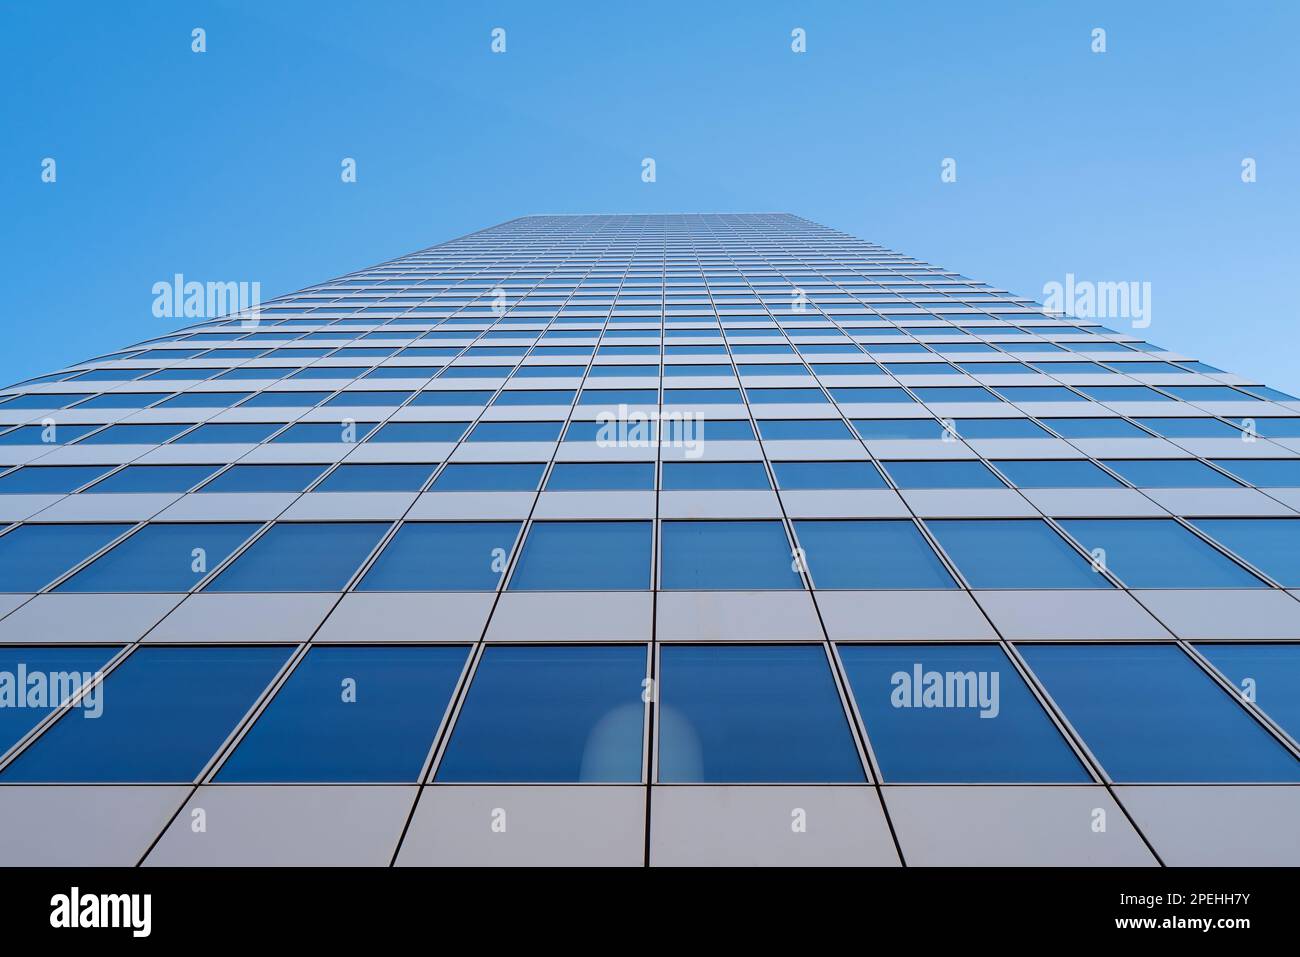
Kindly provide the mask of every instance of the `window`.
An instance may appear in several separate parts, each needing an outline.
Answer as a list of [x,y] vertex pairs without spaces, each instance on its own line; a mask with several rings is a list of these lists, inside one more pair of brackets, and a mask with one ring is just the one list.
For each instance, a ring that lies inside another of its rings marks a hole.
[[180,493],[185,492],[197,485],[221,466],[212,465],[130,465],[98,482],[85,491],[89,493]]
[[98,427],[94,425],[77,425],[62,424],[54,426],[31,425],[12,428],[0,433],[0,446],[27,445],[56,445],[69,443]]
[[459,441],[469,427],[469,422],[404,422],[388,422],[377,431],[370,441],[379,442],[436,442],[453,443]]
[[1271,782],[1300,780],[1300,764],[1174,644],[1020,645],[1020,650],[1066,717],[1114,780],[1121,782]]
[[642,699],[646,670],[646,649],[644,645],[520,646],[488,645],[480,660],[447,748],[436,773],[437,782],[516,782],[521,783],[638,782],[643,779],[643,744],[646,707]]
[[341,522],[337,523],[277,523],[259,538],[205,589],[210,592],[325,592],[342,590],[388,528],[386,522]]
[[1148,434],[1127,420],[1119,418],[1043,418],[1042,422],[1059,435],[1068,439],[1080,438],[1084,439],[1097,438],[1150,438]]
[[1245,518],[1241,519],[1192,519],[1193,525],[1285,587],[1300,587],[1300,548],[1296,547],[1300,539],[1300,519]]
[[482,390],[444,390],[429,390],[419,393],[411,404],[415,406],[482,406],[487,404],[494,395],[494,391]]
[[343,464],[328,475],[313,491],[320,492],[415,492],[421,490],[437,467],[436,463],[407,464],[403,463]]
[[733,389],[665,389],[664,405],[679,405],[696,406],[722,404],[744,404],[739,390]]
[[1062,527],[1088,551],[1099,555],[1099,561],[1130,588],[1239,588],[1266,587],[1264,583],[1171,519],[1134,520],[1076,519],[1061,521]]
[[1061,386],[997,386],[997,391],[1009,401],[1015,403],[1038,402],[1079,402],[1084,400],[1079,394]]
[[309,443],[332,444],[338,443],[351,444],[361,441],[375,427],[376,423],[370,422],[354,422],[349,419],[339,422],[303,422],[295,423],[272,439],[272,443]]
[[[1255,431],[1260,435],[1270,438],[1300,437],[1300,417],[1259,417],[1248,421],[1253,422]],[[1241,420],[1242,427],[1246,428],[1246,420]]]
[[799,574],[795,571],[792,551],[781,522],[773,520],[753,521],[667,521],[662,526],[662,551],[661,588],[675,590],[794,589],[803,588]]
[[[1241,391],[1224,386],[1161,386],[1162,390],[1180,399],[1191,402],[1253,402],[1253,396]],[[1292,400],[1289,396],[1279,393],[1274,393],[1278,396],[1282,396],[1284,401]],[[1250,387],[1250,391],[1257,393],[1261,391],[1259,387]]]
[[967,387],[914,387],[913,391],[921,402],[934,403],[955,402],[960,403],[983,402],[996,402],[1001,401],[998,397],[988,390],[981,387],[971,386]]
[[301,492],[324,471],[325,465],[235,465],[215,478],[199,491],[205,493],[258,492]]
[[1067,589],[1111,587],[1110,583],[1049,526],[1041,520],[933,520],[926,523],[940,544],[973,588],[1024,589]]
[[309,651],[218,773],[216,780],[230,782],[416,782],[468,656],[464,646],[316,646]]
[[35,394],[20,394],[9,398],[0,397],[0,401],[5,411],[20,409],[35,409],[39,410],[64,408],[76,402],[89,398],[89,393],[37,393]]
[[506,422],[498,421],[483,421],[474,427],[467,440],[471,442],[550,442],[557,441],[564,423],[557,421]]
[[66,466],[26,466],[0,475],[0,494],[33,494],[56,495],[68,494],[111,471],[112,466],[87,466],[70,465]]
[[1294,738],[1300,738],[1300,645],[1276,643],[1249,644],[1245,643],[1199,644],[1196,649],[1243,694],[1249,691],[1255,704],[1275,721]]
[[811,645],[666,645],[661,647],[658,780],[667,783],[855,783],[866,779],[823,647]]
[[1079,391],[1099,402],[1135,402],[1172,401],[1170,397],[1145,386],[1078,386]]
[[283,423],[213,423],[201,425],[196,429],[181,436],[176,440],[176,444],[258,444],[282,427]]
[[1002,650],[996,645],[943,644],[897,645],[839,645],[839,654],[885,783],[1085,783],[1092,780]]
[[582,406],[601,406],[607,408],[616,408],[620,405],[659,405],[659,394],[657,389],[583,389],[577,403]]
[[907,403],[914,402],[913,398],[903,389],[891,387],[832,387],[831,392],[837,402],[848,404]]
[[339,393],[328,400],[325,405],[329,407],[343,406],[348,407],[395,407],[403,404],[414,393],[401,391],[357,390],[347,390]]
[[946,589],[957,587],[940,560],[912,522],[908,520],[800,520],[795,522],[795,530],[813,581],[814,589]]
[[885,470],[901,489],[1005,488],[1003,484],[982,462],[974,460],[934,460],[930,461],[895,461],[882,463]]
[[336,366],[312,366],[300,370],[294,373],[290,378],[297,379],[328,379],[353,380],[363,375],[366,371],[365,367],[357,366],[352,367]]
[[1122,484],[1091,461],[1086,459],[1068,460],[1000,460],[993,463],[1016,487],[1024,489],[1045,488],[1123,488]]
[[671,461],[662,463],[663,476],[662,487],[664,491],[681,490],[766,490],[771,488],[766,469],[762,462]]
[[168,397],[169,393],[105,393],[93,396],[78,405],[78,409],[93,409],[97,408],[112,409],[138,409],[146,407]]
[[[762,419],[758,421],[758,430],[763,440],[850,440],[854,437],[842,419]],[[712,438],[711,428],[718,423],[705,423],[704,431]]]
[[286,390],[275,391],[268,390],[254,395],[242,403],[242,408],[305,408],[315,406],[329,396],[328,392],[293,391]]
[[1214,464],[1226,470],[1260,488],[1300,487],[1300,458],[1291,459],[1214,459]]
[[261,527],[256,523],[159,523],[145,526],[59,586],[57,592],[124,592],[155,593],[185,592],[194,587]]
[[492,405],[497,406],[525,406],[568,405],[572,403],[575,394],[574,390],[507,390],[498,394]]
[[546,467],[546,463],[505,463],[463,464],[457,463],[446,466],[435,481],[430,490],[434,492],[463,491],[536,491]]
[[961,437],[968,439],[1042,438],[1050,438],[1049,434],[1030,419],[1024,418],[965,418],[953,421],[954,431]]
[[878,469],[869,461],[784,461],[771,463],[779,486],[782,490],[864,489],[879,489],[887,487]]
[[159,408],[227,408],[247,398],[250,394],[246,392],[213,392],[196,391],[177,394],[159,405]]
[[[0,647],[0,671],[13,682],[5,691],[5,706],[0,707],[0,754],[4,753],[53,710],[72,698],[120,649],[116,647],[38,646]],[[103,702],[101,694],[92,691],[79,707],[85,718],[92,720],[102,714]],[[20,689],[15,677],[26,674],[26,682]],[[34,675],[42,676],[40,681],[32,682]]]
[[745,392],[748,399],[751,403],[760,404],[768,403],[775,404],[824,404],[829,402],[823,390],[816,388],[747,388]]
[[145,647],[139,648],[106,678],[101,693],[106,704],[98,718],[90,721],[70,711],[45,732],[0,774],[0,779],[9,782],[165,783],[193,781],[255,702],[289,656],[288,648],[269,646],[241,647]]
[[1105,465],[1139,488],[1231,488],[1240,487],[1233,480],[1195,459],[1133,460],[1112,460],[1104,460]]
[[577,463],[561,462],[554,465],[546,483],[546,490],[551,491],[654,490],[654,462]]
[[650,587],[652,528],[649,521],[622,521],[614,522],[575,521],[571,522],[535,522],[524,541],[521,557],[508,587],[512,590],[640,590]]
[[[191,426],[182,424],[146,424],[132,425],[122,424],[111,426],[87,437],[81,444],[86,445],[115,444],[134,444],[149,445],[165,443]],[[59,425],[58,429],[60,437],[69,442],[75,435],[64,435],[65,430],[80,430],[84,433],[88,427]]]
[[1175,438],[1225,437],[1230,438],[1241,438],[1243,434],[1240,430],[1226,422],[1213,418],[1191,417],[1143,417],[1135,420],[1141,425],[1164,437]]
[[520,522],[405,522],[381,552],[357,587],[357,591],[494,591],[506,567],[520,529]]
[[864,440],[885,439],[941,439],[944,433],[944,428],[938,420],[929,418],[900,418],[896,419],[853,419],[853,427]]

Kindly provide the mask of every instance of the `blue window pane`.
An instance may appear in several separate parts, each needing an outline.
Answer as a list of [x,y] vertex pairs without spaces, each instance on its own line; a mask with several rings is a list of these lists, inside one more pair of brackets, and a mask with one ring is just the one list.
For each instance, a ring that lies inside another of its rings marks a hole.
[[860,714],[886,783],[1084,783],[1091,779],[1002,650],[995,645],[890,645],[840,646],[839,651]]
[[301,492],[324,471],[324,465],[235,465],[215,478],[199,491],[206,493],[255,492]]
[[998,386],[996,390],[1008,400],[1015,403],[1034,402],[1078,402],[1085,401],[1082,396],[1064,387],[1056,386],[1022,386],[1016,387]]
[[668,521],[662,525],[662,554],[661,585],[664,589],[707,590],[748,589],[797,589],[803,587],[799,574],[795,571],[791,547],[781,522],[772,520],[754,521]]
[[1214,418],[1194,417],[1142,417],[1135,421],[1159,435],[1172,438],[1187,437],[1217,437],[1240,438],[1243,434],[1240,430],[1226,422]]
[[944,428],[938,420],[927,418],[901,418],[897,419],[853,419],[854,428],[864,440],[882,439],[922,439],[941,438],[944,433]]
[[[91,682],[110,658],[120,650],[115,647],[66,647],[21,646],[17,647],[0,647],[0,711],[0,754],[4,753],[55,708],[72,698],[78,689]],[[102,713],[103,697],[101,688],[91,690],[76,707],[83,719],[96,720]]]
[[218,773],[216,780],[236,782],[416,782],[465,663],[468,650],[462,646],[320,646],[309,651]]
[[160,404],[159,408],[227,408],[247,398],[250,393],[242,392],[206,392],[196,391],[183,393],[175,396]]
[[[664,369],[664,375],[669,378],[691,376],[714,377],[731,377],[736,373],[731,365],[701,364],[667,364]],[[670,393],[675,390],[668,390]]]
[[1195,519],[1193,525],[1238,555],[1285,587],[1300,587],[1300,519]]
[[272,646],[250,647],[141,647],[107,677],[102,688],[103,714],[91,721],[71,711],[46,731],[0,775],[6,782],[192,782],[262,693],[289,656],[288,649]]
[[904,389],[888,387],[836,387],[831,389],[832,394],[837,401],[843,403],[911,403],[915,401]]
[[820,646],[705,646],[667,645],[661,649],[658,780],[667,783],[834,783],[863,781],[865,776],[824,651]]
[[52,427],[48,427],[36,425],[22,426],[0,433],[0,446],[29,445],[57,445],[69,443],[99,427],[92,425],[72,425],[63,424]]
[[1198,644],[1197,649],[1236,687],[1294,738],[1300,739],[1300,644],[1266,643],[1255,644],[1239,643],[1225,644]]
[[419,393],[411,403],[414,406],[479,406],[486,405],[491,399],[494,393],[486,390],[481,391],[457,390],[445,389],[441,390],[429,390]]
[[79,404],[78,408],[84,409],[101,408],[115,408],[137,409],[146,407],[167,397],[169,393],[106,393],[94,396]]
[[412,464],[385,463],[381,464],[344,464],[329,474],[323,482],[313,490],[319,492],[417,492],[424,486],[436,467],[436,463]]
[[664,404],[695,406],[700,406],[722,404],[744,404],[739,390],[733,389],[665,389]]
[[524,783],[639,782],[642,778],[645,707],[642,696],[646,672],[646,650],[643,645],[587,646],[489,646],[484,652],[436,775],[438,782],[517,782]]
[[329,392],[317,392],[281,390],[279,391],[267,391],[253,395],[242,404],[241,408],[299,408],[312,407],[321,402],[329,396]]
[[451,464],[445,467],[431,487],[431,491],[439,492],[454,491],[536,491],[545,468],[545,463],[492,463],[488,464]]
[[374,422],[353,422],[349,420],[341,422],[306,422],[296,423],[274,437],[272,443],[311,443],[332,444],[336,443],[353,444],[360,441],[376,427]]
[[1061,521],[1062,527],[1088,551],[1104,549],[1104,565],[1130,588],[1237,588],[1266,587],[1265,583],[1214,549],[1173,520],[1082,519]]
[[785,461],[772,463],[779,487],[785,490],[816,489],[863,489],[887,487],[877,468],[868,461]]
[[382,552],[357,587],[360,591],[495,591],[520,531],[520,522],[405,522]]
[[1120,488],[1123,484],[1089,460],[998,460],[993,463],[1018,488]]
[[0,494],[67,494],[112,470],[110,466],[70,466],[30,466],[11,471],[0,477]]
[[1210,488],[1239,487],[1236,482],[1199,461],[1191,459],[1144,460],[1120,460],[1108,459],[1103,463],[1132,484],[1140,488]]
[[[1161,390],[1188,402],[1215,402],[1219,401],[1234,402],[1253,402],[1253,397],[1244,392],[1225,386],[1161,386]],[[1257,387],[1251,387],[1251,391],[1259,391]]]
[[469,426],[470,422],[389,422],[381,427],[371,440],[377,442],[458,442]]
[[623,404],[630,405],[658,405],[659,395],[657,389],[584,389],[579,396],[578,401],[579,406],[596,406],[613,409]]
[[557,441],[564,423],[556,421],[512,422],[484,421],[475,426],[466,440],[472,442],[548,442]]
[[1002,488],[1006,487],[982,462],[971,460],[935,460],[931,461],[894,461],[881,463],[885,470],[901,489]]
[[500,393],[492,404],[496,406],[531,406],[554,405],[568,405],[572,403],[575,394],[573,390],[508,390]]
[[[1300,417],[1260,417],[1252,419],[1254,427],[1258,434],[1269,438],[1300,437]],[[1245,420],[1240,420],[1243,427],[1245,427]]]
[[1111,584],[1047,524],[1039,520],[936,520],[925,523],[973,588],[1048,589],[1109,588]]
[[296,379],[342,379],[351,380],[362,376],[366,371],[365,367],[317,366],[302,369],[290,377]]
[[34,409],[39,410],[64,408],[74,403],[89,398],[89,393],[41,393],[37,394],[22,394],[8,398],[0,398],[4,410],[26,409]]
[[595,522],[534,522],[525,540],[520,560],[508,586],[512,590],[639,590],[649,588],[652,544],[652,525],[644,521]]
[[662,488],[666,490],[708,490],[771,489],[767,473],[762,462],[675,462],[664,462]]
[[1213,463],[1259,488],[1300,487],[1300,458],[1292,459],[1215,459]]
[[384,407],[401,405],[413,394],[409,392],[397,391],[348,390],[335,395],[326,402],[325,406],[368,407]]
[[35,592],[96,552],[131,527],[125,524],[68,524],[33,525],[21,525],[0,537],[0,592]]
[[207,587],[206,591],[227,592],[304,592],[341,590],[373,549],[389,526],[384,522],[343,522],[339,523],[280,523],[273,526]]
[[1268,782],[1300,780],[1300,764],[1175,645],[1132,644],[1080,645],[1020,645],[1020,650],[1053,699],[1113,779],[1120,782]]
[[678,442],[711,440],[722,441],[753,441],[756,437],[750,420],[716,419],[705,418],[697,423],[686,420],[669,420],[662,423],[662,437],[664,441],[672,443]]
[[580,378],[584,374],[585,366],[537,365],[521,365],[515,373],[515,378],[560,378],[567,377]]
[[802,404],[825,404],[829,401],[822,390],[814,388],[746,388],[745,393],[751,403]]
[[647,490],[654,489],[654,464],[649,462],[572,463],[555,463],[546,483],[547,491]]
[[953,421],[954,430],[960,437],[971,439],[1019,438],[1049,438],[1049,434],[1029,418],[966,418]]
[[795,530],[806,559],[815,589],[955,589],[956,585],[938,557],[914,524],[907,520],[803,520],[795,522]]
[[1079,386],[1079,391],[1099,402],[1133,402],[1172,401],[1170,397],[1145,386]]
[[1117,418],[1046,418],[1041,421],[1055,432],[1067,439],[1078,438],[1095,438],[1128,437],[1148,438],[1148,434],[1127,420]]
[[206,465],[131,465],[109,476],[87,489],[86,493],[178,493],[187,491],[197,485],[215,471],[218,466]]
[[[122,444],[132,444],[149,445],[165,443],[189,427],[185,425],[171,424],[115,425],[89,436],[82,441],[81,445]],[[59,426],[60,439],[71,440],[62,434],[67,430],[79,429],[84,431],[86,427],[80,426]]]
[[917,387],[913,390],[921,402],[932,403],[959,402],[963,403],[976,402],[996,402],[1001,401],[998,397],[986,389],[979,387]]
[[[840,440],[853,439],[853,434],[842,419],[763,419],[758,421],[758,430],[763,440]],[[706,434],[709,427],[706,424]]]
[[892,374],[896,376],[919,375],[942,375],[957,374],[958,370],[954,367],[944,362],[910,362],[908,363],[886,363],[885,368]]
[[280,428],[283,424],[259,423],[214,423],[201,425],[193,431],[185,434],[176,440],[176,444],[218,444],[222,443],[241,444],[256,444],[263,441]]
[[[1295,396],[1270,387],[1262,386],[1244,386],[1240,391],[1258,398],[1280,402],[1295,402],[1300,400]],[[1241,401],[1238,397],[1234,396],[1228,401]]]
[[261,527],[255,523],[160,523],[145,526],[57,588],[61,592],[184,592],[191,589]]

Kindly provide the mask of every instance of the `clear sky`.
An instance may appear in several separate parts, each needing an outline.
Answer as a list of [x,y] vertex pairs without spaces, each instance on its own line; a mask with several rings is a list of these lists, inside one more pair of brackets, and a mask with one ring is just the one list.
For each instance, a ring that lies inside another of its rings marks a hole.
[[[1079,280],[1152,283],[1150,340],[1293,393],[1300,385],[1295,276],[1300,259],[1299,3],[955,2],[680,3],[202,2],[49,2],[0,5],[0,212],[5,312],[0,381],[12,382],[169,330],[175,323],[152,316],[153,284],[179,274],[202,281],[260,281],[264,299],[530,212],[790,211],[1030,297],[1072,272]],[[357,183],[340,181],[343,157],[357,160]],[[191,52],[192,28],[206,29],[207,53]],[[506,53],[490,51],[492,28],[506,29]],[[641,182],[642,158],[655,158],[657,182]],[[41,182],[43,158],[57,160],[57,182]],[[957,182],[941,183],[941,162],[956,159]],[[806,30],[807,53],[791,51],[792,29]],[[1091,52],[1093,28],[1106,29],[1106,53]],[[1243,158],[1256,159],[1257,182],[1242,183]]]

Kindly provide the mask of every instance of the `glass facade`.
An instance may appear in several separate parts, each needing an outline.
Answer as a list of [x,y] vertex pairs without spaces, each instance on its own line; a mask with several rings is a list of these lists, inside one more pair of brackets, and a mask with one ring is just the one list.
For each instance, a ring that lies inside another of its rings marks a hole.
[[[292,863],[330,827],[358,837],[339,843],[372,863],[969,862],[975,832],[999,834],[1010,862],[1141,864],[1182,860],[1196,840],[1164,821],[1233,815],[1277,836],[1240,862],[1300,863],[1300,750],[1295,703],[1300,626],[1300,399],[1089,319],[1058,315],[1010,293],[788,214],[524,217],[454,240],[0,390],[0,812],[0,847],[34,864],[59,827],[25,795],[63,793],[73,802],[149,793],[117,808],[140,837],[111,863],[194,863],[259,859],[258,834]],[[215,829],[211,846],[189,827],[200,804]]]

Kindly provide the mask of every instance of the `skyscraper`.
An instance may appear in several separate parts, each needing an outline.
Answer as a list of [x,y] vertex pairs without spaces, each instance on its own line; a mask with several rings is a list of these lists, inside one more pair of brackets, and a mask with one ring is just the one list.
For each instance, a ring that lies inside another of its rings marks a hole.
[[1042,305],[788,214],[524,217],[2,390],[0,406],[0,861],[12,864],[1156,864],[1300,864],[1300,400],[1088,318],[1048,313]]

